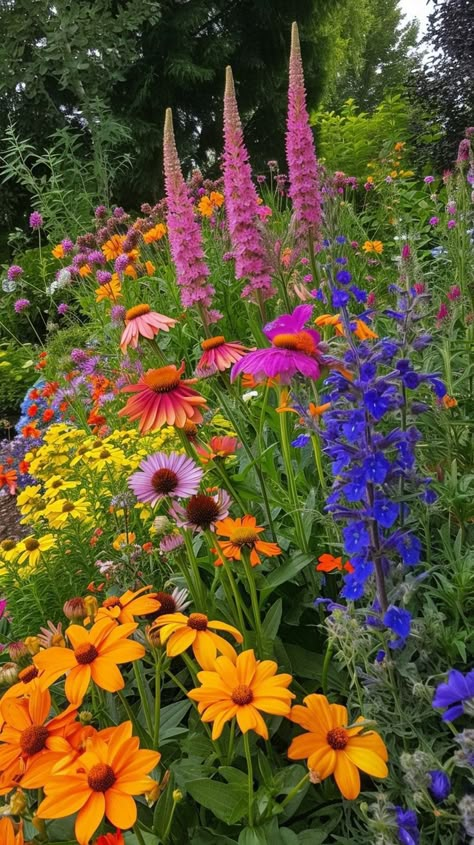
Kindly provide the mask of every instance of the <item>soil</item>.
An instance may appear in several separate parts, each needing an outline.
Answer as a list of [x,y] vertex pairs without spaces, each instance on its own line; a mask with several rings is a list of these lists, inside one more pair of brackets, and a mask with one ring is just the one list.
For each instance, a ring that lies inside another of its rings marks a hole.
[[25,536],[27,532],[25,526],[20,525],[20,520],[21,516],[17,508],[15,496],[6,495],[0,497],[0,541],[7,538],[12,539],[19,539]]

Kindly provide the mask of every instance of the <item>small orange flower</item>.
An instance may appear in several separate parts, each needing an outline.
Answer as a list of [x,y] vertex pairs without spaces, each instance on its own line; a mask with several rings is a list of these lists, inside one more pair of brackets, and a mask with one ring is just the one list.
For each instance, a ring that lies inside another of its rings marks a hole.
[[310,402],[308,408],[310,416],[315,417],[322,416],[325,412],[329,410],[331,406],[331,402],[324,403],[321,405],[316,406],[314,403]]
[[134,622],[134,616],[144,616],[152,613],[156,613],[160,610],[161,604],[156,599],[154,594],[148,595],[142,595],[153,588],[150,586],[145,586],[135,592],[128,590],[121,596],[110,596],[104,600],[96,615],[96,619],[107,618],[116,619],[120,624]]
[[61,259],[64,257],[65,253],[64,248],[62,244],[58,244],[52,249],[52,253],[53,257],[57,259]]
[[383,242],[376,240],[374,241],[367,241],[362,245],[362,249],[367,253],[372,253],[381,254],[383,251]]
[[346,561],[344,565],[342,563],[342,557],[335,557],[330,554],[325,553],[318,558],[319,562],[316,567],[316,571],[329,572],[336,570],[342,571],[343,569],[350,573],[355,571],[350,561]]
[[95,845],[125,845],[125,841],[122,832],[117,828],[114,834],[112,833],[104,834],[98,837],[96,841]]
[[208,463],[217,458],[224,458],[235,454],[236,451],[240,444],[236,437],[228,436],[215,436],[210,439],[208,446],[203,447],[198,445],[196,449],[202,463]]
[[[229,517],[216,523],[216,535],[228,537],[226,541],[218,541],[218,547],[216,551],[222,553],[227,559],[241,560],[242,549],[250,550],[250,562],[253,567],[261,563],[260,554],[269,557],[281,555],[281,549],[276,543],[268,542],[259,539],[258,535],[266,529],[258,526],[255,517],[246,514],[243,518],[233,519]],[[222,565],[222,559],[218,558],[215,562],[216,567]]]
[[121,283],[118,275],[114,273],[110,282],[100,286],[95,290],[96,296],[96,302],[100,302],[106,299],[108,299],[114,302],[118,299],[122,297],[121,288]]
[[165,224],[159,223],[143,234],[143,240],[145,244],[150,244],[155,242],[163,238],[166,234],[167,230]]
[[193,613],[188,617],[182,613],[176,612],[158,617],[150,631],[160,630],[160,639],[163,646],[168,639],[167,652],[168,657],[174,657],[184,652],[191,646],[197,662],[204,668],[212,668],[218,652],[226,655],[230,660],[235,661],[236,653],[233,647],[221,636],[215,633],[214,630],[229,632],[239,644],[243,642],[243,636],[236,628],[224,622],[216,620],[210,621],[206,615],[199,613]]
[[123,244],[125,240],[126,235],[121,235],[115,234],[107,241],[102,245],[102,250],[107,260],[115,260],[118,256],[122,254],[123,250]]
[[453,397],[448,395],[449,394],[445,394],[442,401],[443,404],[446,409],[450,409],[456,407],[458,404],[457,400]]
[[17,481],[17,474],[16,470],[11,470],[5,469],[3,465],[0,465],[0,489],[4,486],[8,488],[10,494],[14,495],[16,491]]

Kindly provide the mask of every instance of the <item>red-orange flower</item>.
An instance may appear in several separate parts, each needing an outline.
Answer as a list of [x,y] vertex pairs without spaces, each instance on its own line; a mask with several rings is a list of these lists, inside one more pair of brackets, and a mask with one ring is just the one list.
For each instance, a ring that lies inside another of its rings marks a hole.
[[202,463],[207,463],[217,458],[224,458],[234,454],[239,446],[239,442],[236,437],[228,436],[215,436],[210,439],[208,446],[197,446],[196,450],[200,458]]
[[123,835],[121,831],[117,829],[115,833],[111,833],[100,835],[96,841],[95,845],[125,845],[125,841]]
[[11,470],[5,469],[4,465],[0,465],[0,488],[4,486],[8,487],[8,489],[11,495],[14,495],[16,491],[17,481],[17,474],[16,470]]
[[[263,527],[257,526],[256,518],[250,515],[246,515],[242,518],[233,519],[229,517],[216,523],[216,535],[230,538],[224,541],[218,541],[218,552],[228,559],[241,560],[242,549],[250,550],[250,562],[253,567],[261,563],[259,554],[268,557],[281,555],[281,549],[277,544],[260,540],[258,535],[264,531]],[[216,567],[223,564],[222,559],[218,558],[215,562]]]
[[139,432],[144,433],[161,428],[164,424],[173,425],[179,428],[184,428],[186,422],[201,423],[203,418],[200,408],[206,406],[206,399],[188,385],[195,384],[196,379],[181,379],[184,369],[184,362],[179,369],[174,365],[148,370],[138,383],[124,387],[122,391],[136,394],[129,398],[125,407],[119,411],[119,416],[127,417],[131,420],[139,420]]
[[354,568],[349,560],[342,564],[342,557],[335,557],[329,553],[325,553],[318,558],[319,562],[316,567],[316,571],[329,572],[336,570],[342,571],[343,569],[350,573],[354,572]]

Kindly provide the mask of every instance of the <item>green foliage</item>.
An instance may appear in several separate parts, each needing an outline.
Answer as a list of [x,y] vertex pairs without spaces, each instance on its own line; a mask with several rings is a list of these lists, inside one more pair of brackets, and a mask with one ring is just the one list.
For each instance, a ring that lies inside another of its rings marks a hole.
[[316,128],[319,156],[329,170],[343,170],[346,174],[364,178],[367,174],[367,164],[370,160],[386,156],[397,141],[406,141],[409,135],[409,126],[410,114],[407,102],[400,94],[386,96],[373,113],[360,111],[354,100],[348,100],[341,109],[340,114],[330,111],[317,111],[312,116],[312,122]]
[[20,346],[13,343],[1,343],[0,348],[0,418],[7,418],[17,413],[26,391],[35,381],[37,377],[34,367],[35,361],[35,353],[33,348],[27,344]]
[[75,324],[66,328],[60,329],[53,334],[48,341],[48,376],[54,379],[57,375],[70,367],[70,353],[73,348],[82,347],[91,339],[91,328],[86,324]]

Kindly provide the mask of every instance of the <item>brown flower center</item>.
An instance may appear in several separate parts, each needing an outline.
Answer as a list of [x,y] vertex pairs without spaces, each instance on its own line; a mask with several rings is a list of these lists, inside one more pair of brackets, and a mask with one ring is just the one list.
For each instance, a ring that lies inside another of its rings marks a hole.
[[187,624],[187,626],[194,630],[201,631],[207,630],[208,624],[208,618],[206,615],[198,613],[192,613],[189,617]]
[[195,423],[191,422],[192,421],[187,420],[182,430],[188,439],[192,441],[197,437],[198,429]]
[[111,455],[111,454],[107,449],[103,449],[99,454],[99,458],[102,459],[106,459],[110,457]]
[[349,738],[346,730],[342,727],[338,727],[331,730],[327,733],[326,739],[329,746],[335,750],[343,750],[347,746]]
[[116,777],[111,766],[101,763],[100,763],[93,766],[89,771],[87,779],[89,787],[96,792],[105,792],[113,786],[116,780]]
[[308,355],[314,355],[316,352],[316,346],[313,338],[307,331],[301,331],[293,334],[289,333],[284,333],[276,335],[272,340],[272,345],[280,348],[302,352]]
[[151,312],[151,307],[147,304],[139,304],[127,310],[125,316],[126,320],[132,320]]
[[56,479],[51,485],[51,489],[57,489],[63,486],[63,482],[64,483],[62,479]]
[[64,513],[68,513],[74,511],[75,507],[74,503],[66,501],[63,505],[62,508],[62,512]]
[[170,493],[176,489],[179,480],[177,474],[169,468],[164,467],[156,471],[151,478],[151,484],[153,488],[157,493],[166,495],[166,494]]
[[234,703],[240,706],[244,706],[250,704],[253,700],[254,697],[252,689],[248,686],[243,684],[234,688],[231,695],[231,698]]
[[154,594],[154,598],[160,603],[160,607],[158,611],[156,611],[151,614],[147,614],[147,618],[151,619],[155,619],[165,614],[175,613],[177,609],[176,603],[172,595],[162,591],[160,591]]
[[3,541],[2,540],[1,546],[2,550],[6,552],[11,550],[15,548],[17,544],[15,540],[7,539]]
[[35,665],[30,665],[20,671],[18,675],[18,679],[22,682],[26,684],[28,683],[38,676],[39,672]]
[[23,730],[20,736],[20,746],[23,753],[31,756],[43,750],[49,735],[47,728],[43,726],[37,726],[33,725]]
[[[76,455],[80,456],[87,453],[90,447],[88,446],[81,446],[83,447],[79,447],[76,452]],[[62,485],[62,480],[61,483]]]
[[78,663],[82,665],[86,665],[92,663],[98,656],[98,652],[95,646],[90,643],[82,643],[74,650],[75,657]]
[[24,540],[24,545],[26,550],[30,552],[35,550],[39,548],[40,545],[37,539],[33,538],[29,538]]
[[163,393],[170,392],[177,388],[180,383],[180,372],[173,366],[166,366],[164,367],[148,371],[145,375],[143,380],[148,387],[156,393]]
[[216,348],[224,344],[225,344],[225,340],[224,336],[215,336],[217,337],[207,339],[202,341],[200,345],[201,345],[202,350],[207,351],[211,349]]
[[230,541],[234,544],[238,546],[248,545],[252,545],[256,542],[258,538],[257,534],[253,528],[242,526],[244,527],[239,527],[233,530],[230,536]]
[[212,523],[216,520],[219,515],[219,507],[213,497],[202,494],[196,494],[189,499],[186,509],[186,514],[189,522],[203,529],[208,529]]

